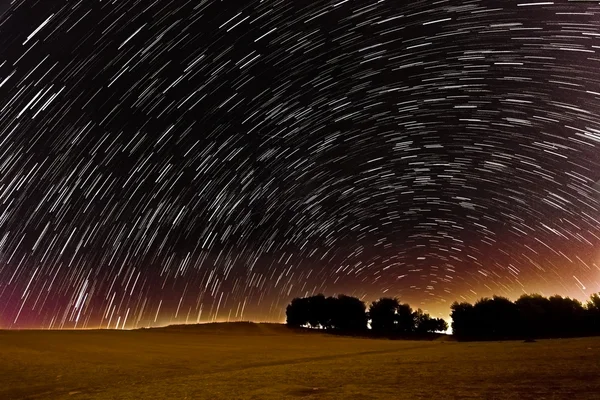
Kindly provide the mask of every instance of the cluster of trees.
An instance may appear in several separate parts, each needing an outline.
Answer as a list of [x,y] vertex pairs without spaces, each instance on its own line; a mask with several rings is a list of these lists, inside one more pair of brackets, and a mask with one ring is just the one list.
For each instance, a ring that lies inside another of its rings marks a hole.
[[[578,300],[557,295],[547,298],[537,294],[523,295],[514,302],[504,297],[496,296],[481,299],[474,304],[464,302],[451,304],[452,334],[460,339],[479,340],[552,338],[600,335],[600,293],[592,295],[585,305]],[[293,299],[286,309],[287,322],[288,326],[316,328],[348,333],[371,333],[379,335],[405,335],[443,332],[448,329],[448,325],[443,319],[433,318],[419,309],[415,311],[407,304],[403,304],[396,298],[382,298],[371,303],[368,308],[359,298],[343,295],[328,297],[320,295]]]
[[520,339],[574,337],[600,334],[600,294],[592,295],[585,307],[580,301],[566,297],[554,296],[547,298],[537,294],[521,296],[515,303],[506,298],[497,296],[490,298],[482,298],[474,304],[454,302],[451,307],[452,329],[455,336],[462,339]]
[[429,314],[423,313],[420,309],[415,311],[407,304],[402,304],[397,298],[382,298],[372,303],[368,310],[364,302],[357,298],[344,295],[339,295],[335,297],[328,297],[321,294],[315,296],[293,299],[286,309],[287,325],[295,327],[306,327],[332,330],[350,333],[360,333],[368,331],[368,326],[370,321],[371,332],[384,335],[406,335],[416,333],[420,334],[445,331],[449,327],[443,319],[432,318]]
[[397,298],[381,298],[371,304],[367,315],[371,323],[371,328],[374,332],[378,332],[388,334],[403,334],[420,333],[418,334],[447,331],[448,325],[443,319],[430,317],[430,315],[422,312],[420,309],[413,311],[409,305],[400,303]]

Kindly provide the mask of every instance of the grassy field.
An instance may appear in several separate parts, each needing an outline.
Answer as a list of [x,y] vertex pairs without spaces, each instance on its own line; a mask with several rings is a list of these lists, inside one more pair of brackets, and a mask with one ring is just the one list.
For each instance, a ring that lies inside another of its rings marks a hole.
[[0,399],[308,399],[600,399],[600,338],[545,340],[534,343],[513,342],[459,343],[445,340],[419,341],[360,339],[331,336],[314,333],[294,333],[281,326],[265,324],[217,325],[208,326],[131,331],[0,331]]

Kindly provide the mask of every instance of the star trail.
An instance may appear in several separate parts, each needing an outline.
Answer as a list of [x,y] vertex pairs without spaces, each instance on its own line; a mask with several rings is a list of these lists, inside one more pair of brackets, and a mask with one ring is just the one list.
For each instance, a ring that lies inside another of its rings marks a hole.
[[512,296],[534,291],[584,298],[600,289],[600,131],[600,5],[596,2],[554,1],[301,1],[125,0],[47,1],[17,0],[0,4],[0,328],[130,328],[176,323],[233,320],[283,321],[285,305],[295,296],[344,293],[369,301],[386,294],[440,315],[448,315],[451,302],[494,294]]

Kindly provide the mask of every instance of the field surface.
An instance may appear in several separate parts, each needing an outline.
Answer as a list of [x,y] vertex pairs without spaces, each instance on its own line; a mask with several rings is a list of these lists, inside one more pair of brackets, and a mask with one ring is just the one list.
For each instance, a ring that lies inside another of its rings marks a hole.
[[600,338],[544,340],[535,343],[513,342],[459,343],[446,340],[421,341],[359,339],[289,331],[283,326],[265,324],[217,324],[202,326],[133,331],[0,331],[0,399],[254,399],[526,399],[600,399]]

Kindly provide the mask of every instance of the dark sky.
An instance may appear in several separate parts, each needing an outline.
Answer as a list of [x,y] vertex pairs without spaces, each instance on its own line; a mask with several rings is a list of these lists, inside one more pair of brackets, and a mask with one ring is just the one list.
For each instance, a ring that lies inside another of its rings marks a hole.
[[581,298],[600,290],[600,211],[594,185],[600,177],[600,6],[592,2],[476,1],[151,1],[23,1],[1,3],[0,40],[0,327],[97,327],[126,328],[182,322],[241,320],[283,321],[285,306],[292,297],[316,293],[356,295],[366,301],[390,295],[445,317],[452,301],[497,294],[514,297],[524,292],[556,293]]

